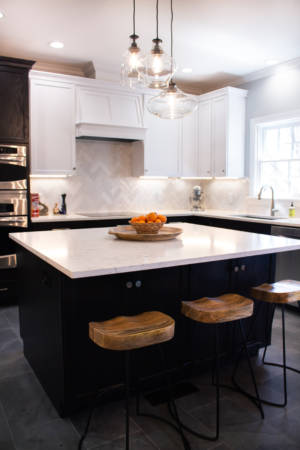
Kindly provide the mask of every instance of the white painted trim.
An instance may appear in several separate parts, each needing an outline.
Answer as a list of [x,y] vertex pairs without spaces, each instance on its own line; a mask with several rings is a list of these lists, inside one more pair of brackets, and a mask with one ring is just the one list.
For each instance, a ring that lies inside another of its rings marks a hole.
[[256,194],[255,189],[257,182],[257,167],[256,163],[257,159],[257,154],[259,150],[261,144],[259,141],[261,138],[261,133],[259,132],[263,127],[259,125],[265,124],[266,126],[277,122],[288,121],[293,121],[300,116],[300,108],[295,110],[291,110],[283,113],[278,113],[257,117],[250,120],[249,152],[249,176],[250,184],[249,188],[250,194],[255,197],[257,193]]
[[110,138],[121,139],[144,140],[145,138],[146,128],[136,127],[130,127],[117,125],[97,124],[80,123],[76,125],[76,138],[85,136],[99,138]]

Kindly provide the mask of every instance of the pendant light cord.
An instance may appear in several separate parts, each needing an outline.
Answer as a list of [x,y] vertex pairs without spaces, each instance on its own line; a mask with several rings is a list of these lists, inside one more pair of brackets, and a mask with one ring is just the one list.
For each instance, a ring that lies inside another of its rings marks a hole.
[[159,0],[157,0],[156,3],[156,39],[159,39],[158,33],[159,35]]
[[173,0],[171,0],[171,29],[171,58],[173,58],[173,22],[174,18],[173,5]]
[[136,15],[135,11],[136,9],[135,0],[133,0],[133,35],[137,34],[135,32],[135,13]]

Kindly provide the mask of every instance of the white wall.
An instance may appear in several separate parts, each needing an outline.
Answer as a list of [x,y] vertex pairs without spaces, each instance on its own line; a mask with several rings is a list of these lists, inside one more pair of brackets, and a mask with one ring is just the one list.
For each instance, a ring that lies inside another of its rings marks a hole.
[[248,95],[246,113],[246,159],[245,163],[246,171],[246,175],[249,175],[249,139],[250,121],[251,119],[263,116],[288,112],[295,110],[300,109],[300,68],[287,71],[286,72],[282,70],[275,75],[238,86],[248,90]]

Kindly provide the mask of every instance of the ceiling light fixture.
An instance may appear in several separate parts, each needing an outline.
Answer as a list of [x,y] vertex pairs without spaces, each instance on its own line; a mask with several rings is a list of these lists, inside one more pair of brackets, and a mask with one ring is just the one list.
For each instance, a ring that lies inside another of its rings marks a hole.
[[192,68],[190,68],[186,67],[188,68],[183,68],[182,71],[184,73],[192,73]]
[[141,58],[142,60],[140,48],[138,46],[136,40],[140,37],[136,34],[135,27],[135,0],[133,0],[133,33],[129,37],[132,41],[130,46],[126,52],[123,57],[123,62],[121,65],[121,82],[123,85],[127,85],[131,88],[136,87],[141,81],[141,74],[139,71],[142,65]]
[[161,89],[167,86],[169,81],[173,75],[175,71],[175,64],[173,58],[166,54],[162,48],[162,41],[159,37],[159,0],[156,0],[156,37],[152,41],[154,45],[150,52],[143,60],[143,65],[140,70],[145,84],[150,88],[157,89]]
[[6,16],[5,15],[1,10],[0,12],[0,19],[2,19]]
[[49,46],[56,49],[62,49],[64,47],[64,43],[59,41],[53,41],[49,43]]
[[[162,119],[179,119],[193,112],[197,107],[198,103],[194,96],[186,94],[177,88],[176,84],[172,78],[171,79],[167,87],[157,96],[150,98],[147,104],[148,111]],[[173,21],[174,17],[173,10],[173,0],[170,1],[171,8],[171,57],[173,61]]]

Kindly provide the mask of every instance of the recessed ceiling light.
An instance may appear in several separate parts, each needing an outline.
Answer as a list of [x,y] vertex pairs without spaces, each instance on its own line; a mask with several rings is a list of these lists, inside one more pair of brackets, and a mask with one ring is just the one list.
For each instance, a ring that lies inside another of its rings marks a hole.
[[1,10],[0,13],[0,19],[3,19],[5,15]]
[[186,67],[188,68],[183,68],[182,71],[184,73],[191,73],[192,72],[192,68],[190,68]]
[[275,65],[279,63],[279,61],[275,59],[269,59],[265,61],[265,64],[271,66],[271,65]]
[[49,43],[49,46],[56,49],[60,49],[64,47],[64,43],[59,41],[53,41]]

